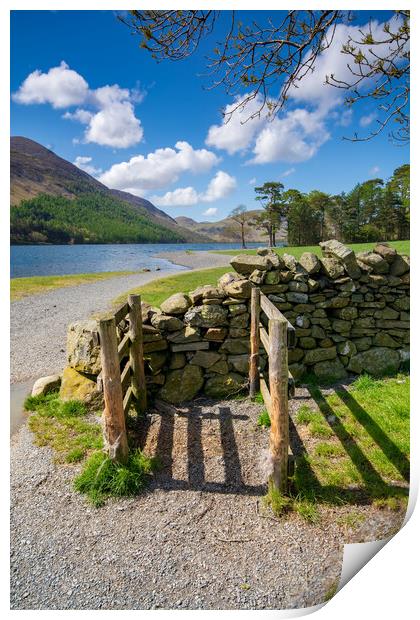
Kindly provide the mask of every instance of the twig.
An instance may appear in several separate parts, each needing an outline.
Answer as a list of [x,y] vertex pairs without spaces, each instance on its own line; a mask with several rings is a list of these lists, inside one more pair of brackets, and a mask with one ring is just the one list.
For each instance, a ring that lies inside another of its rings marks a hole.
[[195,523],[200,521],[207,513],[213,507],[214,501],[215,500],[212,500],[209,505],[202,510],[197,516],[193,516],[195,517],[190,521],[190,524],[193,520]]
[[241,543],[252,542],[256,540],[257,539],[225,539],[217,537],[214,538],[217,540],[226,543]]

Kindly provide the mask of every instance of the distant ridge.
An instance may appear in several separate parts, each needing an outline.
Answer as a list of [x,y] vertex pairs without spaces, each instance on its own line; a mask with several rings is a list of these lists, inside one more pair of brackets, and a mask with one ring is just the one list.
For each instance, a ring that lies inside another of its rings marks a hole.
[[[229,217],[219,221],[213,222],[198,222],[188,217],[180,216],[175,218],[179,225],[200,234],[210,237],[217,242],[241,242],[240,225]],[[255,226],[247,226],[245,229],[245,237],[247,242],[267,244],[267,235],[264,235],[262,231],[255,228]],[[256,216],[262,210],[251,210],[247,212],[251,218]],[[279,234],[279,240],[281,240],[282,234]]]

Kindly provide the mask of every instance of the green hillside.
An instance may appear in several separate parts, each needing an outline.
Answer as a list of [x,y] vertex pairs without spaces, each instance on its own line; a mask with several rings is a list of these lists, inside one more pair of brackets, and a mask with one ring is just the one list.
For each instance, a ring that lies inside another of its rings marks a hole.
[[18,207],[11,209],[11,244],[36,243],[53,243],[57,244],[80,243],[145,243],[182,242],[186,239],[182,234],[154,222],[148,213],[101,192],[90,192],[70,198],[42,194],[29,200],[23,200]]

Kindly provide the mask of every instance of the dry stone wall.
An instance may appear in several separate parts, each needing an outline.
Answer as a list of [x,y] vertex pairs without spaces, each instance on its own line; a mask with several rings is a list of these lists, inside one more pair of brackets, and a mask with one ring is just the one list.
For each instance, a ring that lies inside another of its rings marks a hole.
[[[258,286],[296,328],[297,346],[289,352],[289,368],[297,381],[310,371],[321,380],[341,380],[350,375],[366,372],[376,376],[395,372],[409,359],[409,257],[400,255],[386,243],[379,244],[371,251],[357,254],[336,240],[321,242],[323,257],[307,252],[298,260],[287,253],[281,256],[264,248],[254,256],[244,254],[233,257],[231,263],[233,270],[220,278],[217,286],[206,285],[188,293],[175,293],[156,309],[144,303],[142,307],[145,357],[148,389],[153,395],[175,404],[191,399],[200,392],[219,399],[239,392],[247,381],[249,352],[250,298],[252,287]],[[69,367],[64,371],[62,390],[67,395],[71,393],[66,374],[77,384],[77,376],[85,377],[92,389],[98,370],[99,353],[97,335],[91,322],[70,326],[68,340]],[[118,327],[121,337],[128,327],[123,321]],[[265,351],[261,349],[261,367],[266,365]]]

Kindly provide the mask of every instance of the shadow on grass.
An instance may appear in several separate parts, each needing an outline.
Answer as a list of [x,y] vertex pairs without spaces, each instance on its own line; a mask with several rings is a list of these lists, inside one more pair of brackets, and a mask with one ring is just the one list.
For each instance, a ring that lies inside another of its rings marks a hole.
[[[355,440],[337,417],[318,386],[310,383],[308,388],[312,397],[317,404],[328,425],[339,440],[345,451],[357,469],[363,481],[363,486],[354,488],[331,485],[322,485],[318,479],[311,465],[308,453],[292,420],[290,420],[290,442],[296,461],[296,468],[293,484],[293,491],[300,495],[303,499],[334,504],[352,503],[362,505],[370,504],[376,499],[380,500],[388,498],[406,498],[409,490],[397,484],[388,484],[371,463]],[[367,430],[371,436],[384,451],[389,460],[393,463],[406,479],[402,472],[407,473],[408,460],[377,425],[373,422]],[[361,424],[373,421],[351,396],[346,403],[357,419]],[[344,395],[340,392],[340,398]]]
[[357,421],[362,425],[373,440],[380,448],[388,459],[394,466],[405,480],[409,483],[410,471],[410,462],[398,447],[355,399],[350,392],[342,388],[335,389],[336,394],[349,409]]

